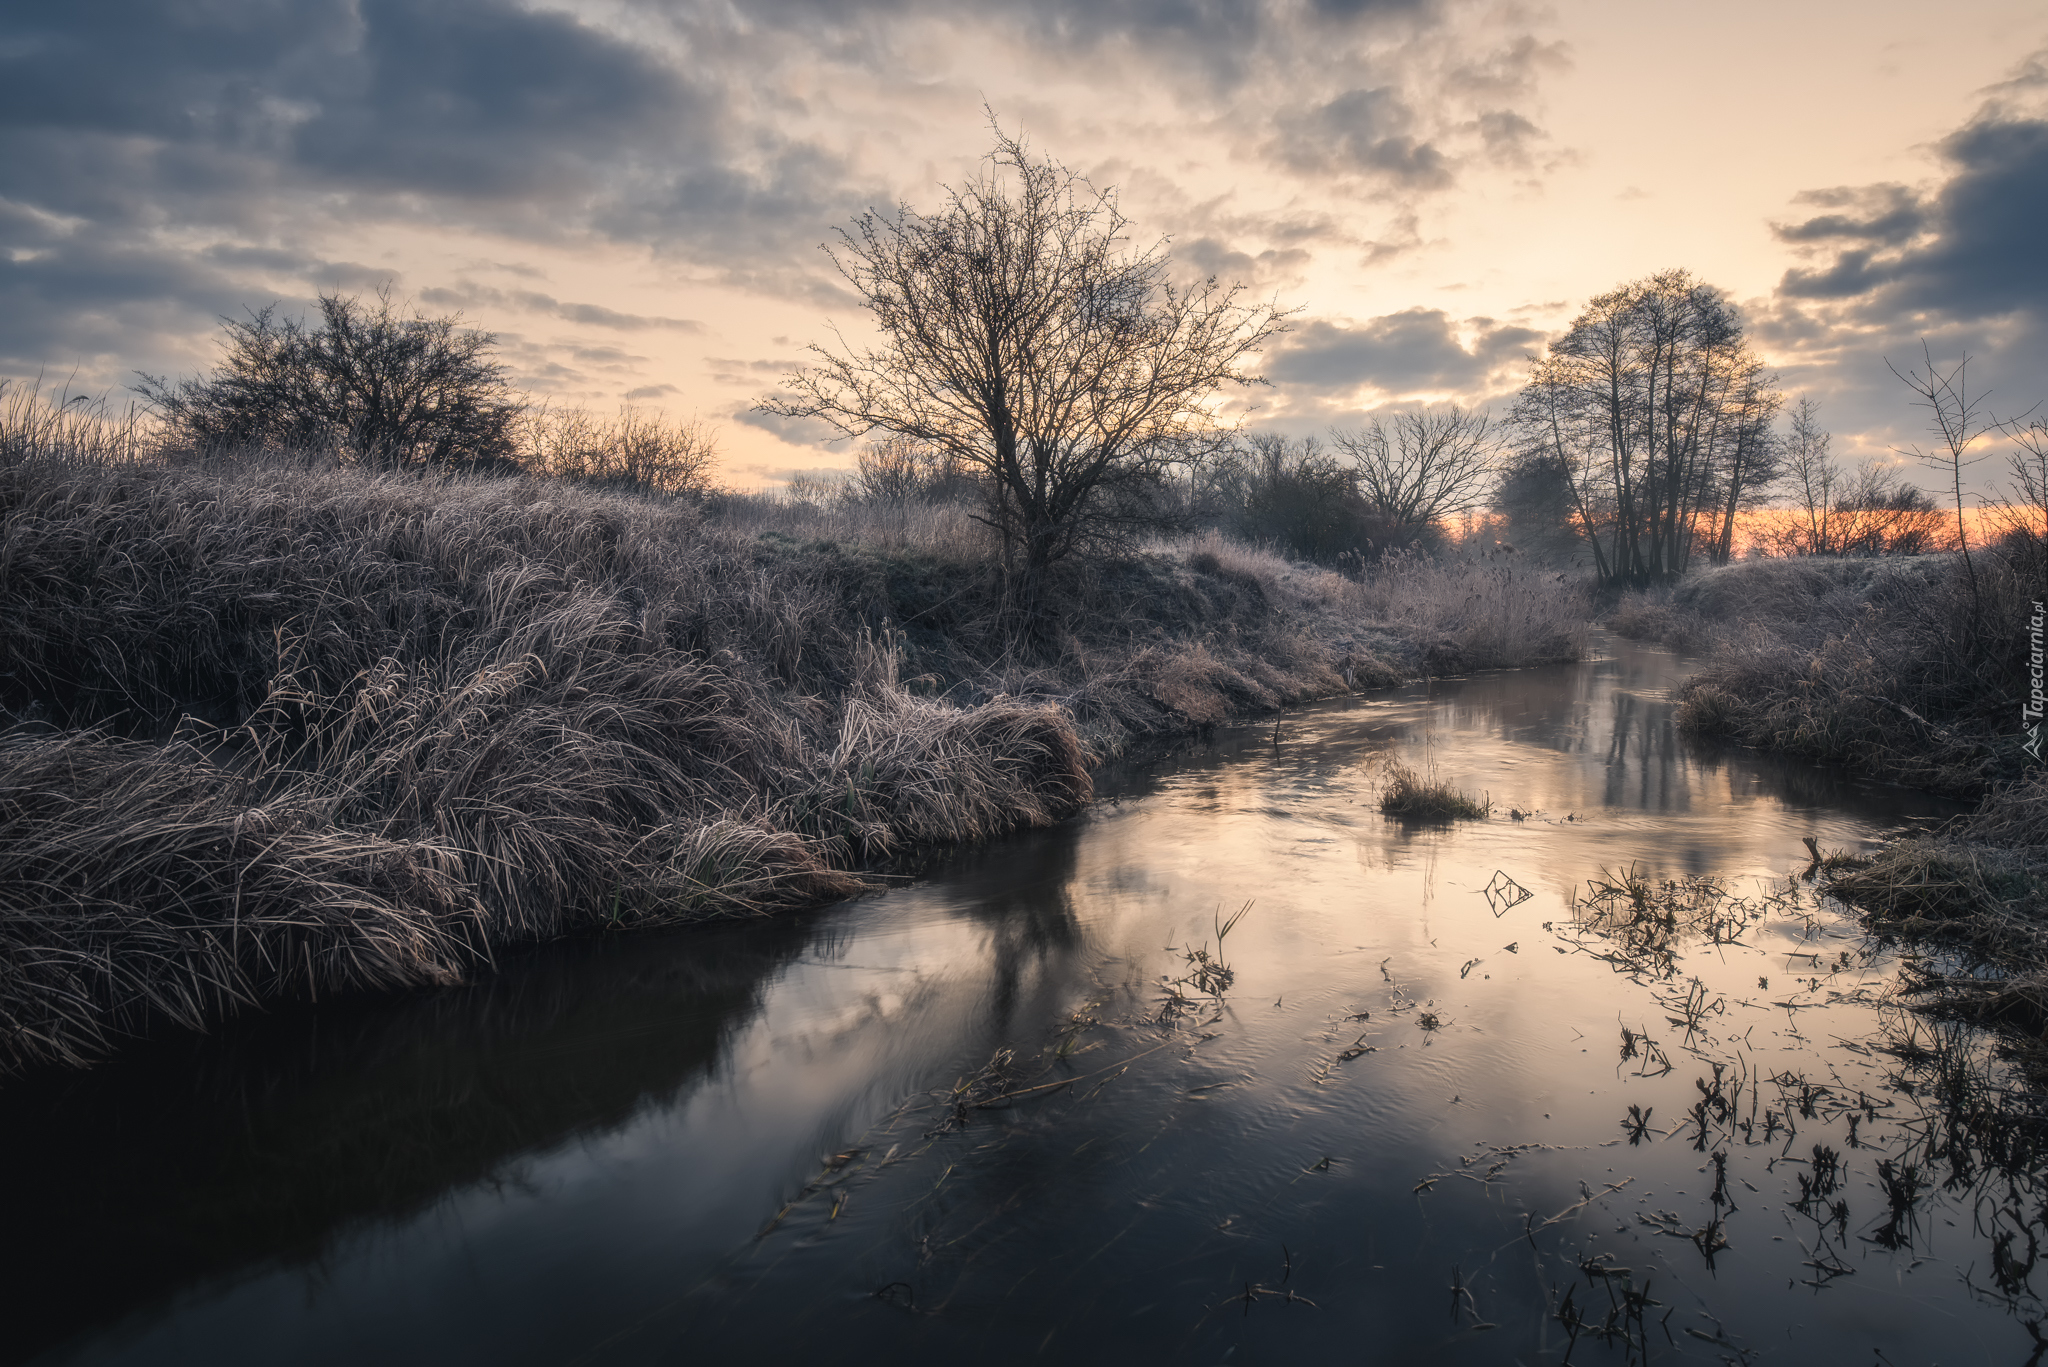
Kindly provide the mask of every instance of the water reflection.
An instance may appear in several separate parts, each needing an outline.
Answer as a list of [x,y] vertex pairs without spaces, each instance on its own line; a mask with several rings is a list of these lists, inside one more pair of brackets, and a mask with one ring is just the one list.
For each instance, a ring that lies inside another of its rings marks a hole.
[[506,962],[498,975],[462,990],[329,1005],[233,1022],[208,1039],[168,1039],[79,1075],[42,1075],[7,1088],[0,1160],[18,1179],[11,1190],[0,1274],[10,1291],[6,1352],[24,1356],[86,1323],[115,1317],[188,1286],[270,1265],[315,1266],[343,1232],[418,1218],[454,1189],[516,1185],[524,1157],[619,1127],[713,1075],[730,1029],[759,1010],[763,982],[816,938],[816,928],[795,917],[767,927],[568,944]]
[[[1653,882],[1709,874],[1746,900],[1804,860],[1803,836],[1851,847],[1938,803],[1814,768],[1692,745],[1670,728],[1682,660],[1614,642],[1588,665],[1450,681],[1220,734],[1101,776],[1104,799],[1071,824],[965,853],[929,881],[803,919],[551,948],[475,989],[242,1024],[209,1041],[170,1042],[83,1077],[9,1090],[0,1141],[16,1172],[50,1173],[10,1214],[9,1286],[25,1291],[7,1351],[71,1362],[588,1362],[980,1359],[1522,1361],[1731,1356],[1786,1342],[1815,1363],[2024,1350],[2039,1221],[2037,1136],[1969,1035],[1942,1043],[1883,1000],[1893,963],[1824,908],[1781,898],[1756,917],[1695,916],[1650,939],[1578,916],[1587,879],[1634,865]],[[1404,827],[1379,817],[1375,779],[1387,759],[1430,764],[1504,813],[1451,827]],[[1248,900],[1223,952],[1234,973],[1222,1011],[1162,1020],[1163,984]],[[1529,890],[1526,901],[1485,895],[1497,875]],[[1007,1049],[1013,1071],[970,1079]]]

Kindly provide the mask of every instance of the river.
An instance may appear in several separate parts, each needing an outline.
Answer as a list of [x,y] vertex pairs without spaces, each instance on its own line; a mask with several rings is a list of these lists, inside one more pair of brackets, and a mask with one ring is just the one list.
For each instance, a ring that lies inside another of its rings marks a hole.
[[[1103,772],[1097,802],[1070,822],[947,857],[917,881],[800,917],[561,943],[516,958],[473,987],[250,1016],[207,1036],[157,1039],[82,1075],[40,1075],[0,1091],[0,1145],[9,1169],[5,1360],[57,1363],[1391,1362],[2029,1363],[2042,1310],[2030,1280],[2044,1219],[2038,1143],[1978,1038],[1905,1012],[1891,996],[1899,950],[1870,941],[1799,878],[1806,838],[1849,851],[1951,809],[1930,798],[1804,764],[1692,743],[1672,730],[1670,696],[1685,660],[1599,634],[1586,663],[1449,680],[1292,712]],[[1378,784],[1396,759],[1492,800],[1490,819],[1417,827],[1381,816]]]

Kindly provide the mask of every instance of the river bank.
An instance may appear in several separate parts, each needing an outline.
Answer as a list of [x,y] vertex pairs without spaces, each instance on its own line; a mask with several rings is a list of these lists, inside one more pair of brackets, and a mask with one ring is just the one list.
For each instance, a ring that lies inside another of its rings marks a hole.
[[1931,1010],[1990,1026],[2040,1088],[2048,1078],[2048,769],[2025,749],[2038,600],[2048,593],[2048,569],[2039,540],[2016,536],[1964,559],[1954,554],[1883,558],[1800,558],[1744,562],[1690,576],[1669,590],[1625,597],[1608,619],[1612,630],[1702,654],[1711,661],[1681,686],[1678,724],[1694,733],[1846,765],[1883,780],[1982,802],[1975,813],[1893,841],[1873,858],[1817,860],[1816,873],[1834,895],[1862,912],[1872,933],[1936,946],[1942,956],[1911,975],[1914,998]]
[[1507,564],[1400,561],[1364,584],[1210,538],[1159,547],[1068,576],[1057,620],[1028,651],[1006,630],[997,558],[971,525],[882,521],[821,538],[814,514],[741,501],[723,517],[677,502],[524,478],[417,479],[276,464],[196,468],[26,460],[0,472],[1,639],[0,852],[11,873],[0,899],[0,1071],[88,1060],[162,1023],[193,1028],[263,1002],[463,980],[505,946],[587,931],[772,911],[842,897],[919,849],[1057,821],[1089,798],[1091,765],[1131,740],[1425,674],[1573,657],[1584,641],[1577,586]]
[[[1093,771],[1100,798],[1073,819],[941,854],[917,881],[808,912],[545,944],[456,989],[250,1014],[205,1036],[170,1033],[85,1072],[49,1070],[14,1084],[0,1156],[28,1173],[4,1270],[24,1307],[0,1359],[96,1367],[175,1361],[602,1363],[927,1360],[975,1353],[990,1362],[1323,1361],[1370,1346],[1385,1361],[1485,1363],[1658,1355],[1691,1363],[1778,1350],[1815,1364],[2024,1359],[2039,1305],[2022,1266],[2043,1205],[2036,1128],[1987,1126],[2005,1077],[1974,1032],[1897,1009],[1900,957],[1788,873],[1805,863],[1803,839],[1868,854],[1901,820],[1939,818],[1956,804],[1806,762],[1695,742],[1673,729],[1671,691],[1696,663],[1596,633],[1584,662],[1407,685],[1199,734]],[[1438,826],[1385,819],[1374,793],[1388,766],[1426,761],[1457,788],[1492,791],[1493,818]]]

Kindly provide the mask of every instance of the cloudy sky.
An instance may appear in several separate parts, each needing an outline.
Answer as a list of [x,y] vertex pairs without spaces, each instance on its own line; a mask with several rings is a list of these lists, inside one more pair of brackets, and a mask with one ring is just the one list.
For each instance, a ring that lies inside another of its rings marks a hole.
[[0,15],[0,373],[117,394],[134,370],[192,375],[210,364],[221,314],[378,287],[496,333],[521,385],[556,402],[608,410],[626,400],[717,423],[733,484],[847,463],[846,449],[752,411],[809,343],[863,324],[819,244],[866,206],[935,206],[989,148],[986,114],[1121,198],[1143,241],[1170,236],[1177,268],[1238,281],[1300,313],[1243,418],[1253,426],[1314,433],[1386,405],[1505,402],[1538,349],[1598,291],[1676,265],[1729,291],[1790,393],[1815,396],[1845,453],[1879,459],[1922,434],[1885,361],[1972,357],[1971,378],[2008,415],[2048,396],[2048,26],[2036,0],[1956,0],[1938,12],[1889,0],[1721,0],[1712,6],[1571,0],[1548,6],[1419,0],[1026,0],[1000,7],[876,0],[16,0]]

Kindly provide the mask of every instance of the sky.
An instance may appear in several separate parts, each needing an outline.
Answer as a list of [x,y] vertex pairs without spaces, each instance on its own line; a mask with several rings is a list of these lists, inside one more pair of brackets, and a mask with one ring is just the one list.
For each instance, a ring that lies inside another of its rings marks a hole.
[[[1927,442],[1923,416],[1888,369],[1969,361],[1970,388],[2000,417],[2048,399],[2048,16],[2037,3],[1957,0],[1936,12],[1887,0],[1723,0],[1709,7],[1575,0],[1548,6],[1421,0],[1032,0],[986,7],[913,0],[13,0],[0,15],[0,374],[120,399],[136,373],[199,375],[214,362],[223,316],[374,289],[495,334],[517,385],[559,407],[654,407],[716,428],[727,482],[746,488],[851,464],[849,443],[755,408],[813,343],[863,339],[866,317],[821,247],[865,208],[937,209],[991,149],[990,120],[1119,197],[1138,250],[1164,238],[1182,276],[1212,275],[1298,313],[1226,412],[1250,428],[1306,435],[1356,425],[1376,410],[1452,402],[1504,411],[1540,350],[1599,292],[1674,266],[1727,291],[1789,397],[1813,397],[1845,458],[1888,462],[1926,487],[1937,479],[1899,452]],[[1975,479],[1998,481],[1990,444]]]

